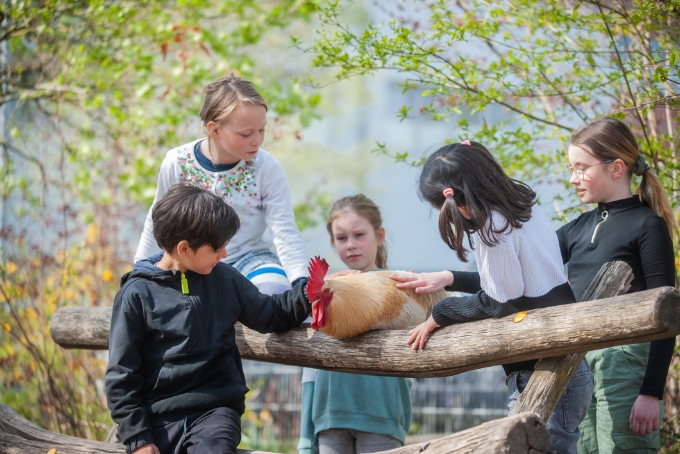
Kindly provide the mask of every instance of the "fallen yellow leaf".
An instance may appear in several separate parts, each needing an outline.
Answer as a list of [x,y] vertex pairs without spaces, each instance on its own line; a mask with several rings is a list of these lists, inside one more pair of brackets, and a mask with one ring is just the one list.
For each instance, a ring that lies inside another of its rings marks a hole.
[[526,315],[527,317],[527,312],[520,312],[515,315],[514,320],[515,323],[518,323],[525,319]]
[[47,453],[48,454],[57,454],[57,449],[55,448],[50,449]]

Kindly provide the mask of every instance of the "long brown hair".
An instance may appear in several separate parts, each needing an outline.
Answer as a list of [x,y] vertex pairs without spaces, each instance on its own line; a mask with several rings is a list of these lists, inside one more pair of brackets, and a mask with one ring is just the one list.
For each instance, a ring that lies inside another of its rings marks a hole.
[[[466,262],[467,249],[462,245],[464,236],[468,235],[468,245],[472,249],[470,234],[476,231],[482,241],[488,246],[493,246],[500,241],[498,235],[509,232],[514,228],[521,228],[531,217],[536,194],[529,186],[508,176],[490,152],[482,144],[472,141],[444,146],[428,157],[419,178],[419,193],[422,199],[440,210],[439,221],[439,229],[442,240],[455,252],[461,261]],[[505,220],[505,225],[499,225],[492,220],[493,211],[499,213]],[[457,207],[464,207],[470,215],[470,219],[465,218]],[[449,188],[453,190],[453,194],[444,195],[444,191]]]
[[[382,218],[379,207],[370,199],[363,194],[351,195],[338,200],[333,204],[330,210],[326,227],[330,237],[332,246],[335,240],[332,229],[332,224],[340,215],[342,211],[351,210],[368,221],[371,225],[376,233],[382,226]],[[382,269],[387,268],[387,263],[388,253],[385,241],[377,247],[376,266]]]
[[571,144],[580,147],[602,161],[621,159],[626,164],[629,179],[633,174],[643,172],[641,182],[635,192],[642,202],[664,219],[670,235],[674,238],[677,228],[670,202],[659,179],[650,168],[639,168],[642,162],[640,149],[633,133],[623,122],[609,117],[601,117],[578,130],[571,136]]

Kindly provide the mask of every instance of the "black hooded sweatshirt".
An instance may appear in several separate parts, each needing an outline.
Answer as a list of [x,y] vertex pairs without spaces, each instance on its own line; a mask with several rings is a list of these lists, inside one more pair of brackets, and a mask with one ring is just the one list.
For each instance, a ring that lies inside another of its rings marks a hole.
[[162,258],[160,254],[135,264],[134,270],[122,277],[120,290],[114,300],[109,343],[109,362],[106,373],[106,393],[113,420],[120,425],[118,431],[128,452],[154,441],[151,428],[180,420],[190,414],[220,407],[230,407],[242,414],[245,408],[246,385],[235,337],[234,325],[237,321],[261,333],[283,332],[299,325],[305,320],[311,310],[305,291],[306,282],[282,294],[270,296],[261,294],[255,286],[231,266],[219,262],[207,276],[187,270],[188,294],[182,293],[181,272],[174,270],[165,271],[153,265]]

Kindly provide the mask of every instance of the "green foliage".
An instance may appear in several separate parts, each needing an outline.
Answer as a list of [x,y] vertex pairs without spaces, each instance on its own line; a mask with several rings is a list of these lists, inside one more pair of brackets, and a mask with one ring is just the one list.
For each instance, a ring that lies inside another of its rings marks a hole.
[[37,254],[35,250],[28,250],[25,241],[18,237],[21,244],[15,251],[16,262],[7,260],[0,262],[0,363],[2,367],[0,391],[0,402],[10,405],[26,418],[44,427],[91,439],[102,439],[112,424],[103,394],[102,379],[106,365],[102,355],[92,352],[63,350],[52,341],[49,332],[49,321],[57,308],[63,305],[79,305],[86,301],[94,303],[115,291],[117,286],[110,265],[113,248],[105,239],[96,225],[92,224],[87,228],[84,240],[53,256]]
[[[72,165],[77,168],[78,197],[86,202],[100,198],[97,181],[103,178],[117,179],[128,200],[149,204],[154,194],[147,189],[154,185],[162,150],[167,150],[200,131],[194,121],[202,102],[204,86],[210,81],[229,73],[239,74],[255,83],[277,116],[297,115],[304,126],[314,117],[314,108],[319,102],[318,94],[310,94],[291,78],[297,74],[286,74],[259,61],[262,50],[256,46],[270,30],[285,27],[297,18],[307,19],[317,9],[316,0],[244,1],[195,1],[114,2],[102,0],[63,2],[43,1],[9,2],[2,14],[9,17],[11,25],[5,31],[12,62],[5,68],[11,83],[0,92],[2,102],[20,101],[19,108],[31,100],[57,134],[55,140],[66,149]],[[28,126],[24,123],[14,126],[17,133],[9,144],[10,157],[27,148],[28,143],[18,132]]]
[[[307,46],[298,39],[296,46],[311,56],[314,68],[334,68],[334,78],[338,80],[374,74],[379,71],[393,71],[403,75],[402,89],[420,94],[422,106],[404,105],[396,114],[401,120],[424,115],[438,122],[463,117],[452,130],[452,140],[476,139],[493,151],[507,170],[520,179],[535,182],[561,175],[566,164],[563,151],[571,133],[577,128],[599,116],[610,115],[626,120],[639,135],[642,149],[676,205],[678,184],[679,116],[680,98],[677,89],[680,78],[678,64],[680,44],[680,1],[641,1],[601,4],[595,0],[571,4],[556,0],[499,2],[434,0],[396,3],[382,23],[363,26],[348,25],[343,17],[346,4],[336,0],[322,7],[320,17],[322,24],[315,42]],[[418,165],[403,152],[392,153],[396,160]],[[474,128],[468,118],[474,115],[482,118]],[[377,152],[390,154],[380,143]]]
[[331,198],[329,194],[312,190],[306,194],[303,201],[293,207],[296,223],[300,231],[315,227],[321,220],[325,219],[330,209],[332,202]]
[[[249,402],[256,396],[263,391],[266,386],[265,380],[261,378],[253,383],[248,383],[249,387],[253,388],[246,396],[246,409],[241,419],[242,423],[242,439],[239,445],[239,449],[248,449],[262,451],[287,453],[296,452],[297,439],[283,439],[281,436],[281,422],[282,415],[273,415],[266,407],[258,412],[249,408]],[[280,421],[275,421],[276,417]]]

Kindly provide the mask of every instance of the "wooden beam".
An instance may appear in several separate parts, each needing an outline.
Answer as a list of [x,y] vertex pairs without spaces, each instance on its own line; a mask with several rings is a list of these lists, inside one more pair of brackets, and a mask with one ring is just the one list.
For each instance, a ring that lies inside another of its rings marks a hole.
[[[50,432],[37,426],[23,418],[9,406],[0,403],[0,454],[45,454],[51,449],[56,448],[58,454],[65,453],[119,454],[125,454],[125,449],[123,445],[89,440]],[[242,450],[237,450],[237,454],[273,454],[260,451]]]
[[[536,364],[535,369],[527,385],[512,410],[511,414],[518,414],[530,411],[539,415],[543,421],[547,421],[557,405],[574,373],[585,356],[584,352],[542,359]],[[591,301],[625,294],[629,289],[634,276],[631,267],[623,262],[608,262],[603,265],[594,279],[584,293],[582,300]]]
[[548,430],[536,414],[526,413],[487,422],[472,428],[424,443],[409,445],[404,447],[382,452],[381,454],[414,454],[418,453],[433,454],[495,454],[499,453],[516,454],[541,454],[551,452],[551,443]]
[[[351,339],[338,340],[304,327],[297,328],[283,334],[261,334],[237,324],[236,340],[241,356],[246,359],[354,373],[411,377],[443,377],[493,365],[581,352],[615,345],[628,344],[663,338],[680,333],[680,293],[675,288],[665,287],[622,296],[530,311],[522,322],[514,324],[512,316],[456,325],[436,330],[429,340],[425,350],[413,351],[406,345],[409,330],[388,330],[372,331]],[[51,322],[51,333],[55,342],[65,348],[107,349],[111,307],[63,307],[55,313]]]
[[[531,454],[547,453],[550,448],[550,439],[547,429],[536,414],[526,413],[485,423],[476,427],[425,443],[411,445],[384,452],[384,454],[413,454],[417,453],[436,454],[496,453]],[[43,454],[54,448],[60,453],[122,454],[126,451],[123,445],[93,441],[50,432],[40,428],[24,419],[8,406],[0,404],[0,454]],[[237,450],[237,454],[272,454],[259,451]]]

